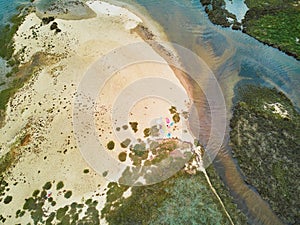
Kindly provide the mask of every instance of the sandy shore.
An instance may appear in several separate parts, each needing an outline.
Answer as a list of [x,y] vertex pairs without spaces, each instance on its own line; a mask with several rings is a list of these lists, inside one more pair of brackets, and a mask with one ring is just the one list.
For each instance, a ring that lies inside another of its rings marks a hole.
[[[88,6],[98,15],[91,18],[79,20],[54,19],[58,27],[62,31],[57,33],[49,28],[51,24],[43,25],[41,20],[35,13],[29,14],[15,35],[15,51],[20,57],[22,64],[30,64],[33,57],[42,55],[44,59],[35,69],[31,79],[14,97],[8,104],[5,126],[1,128],[0,145],[0,156],[13,149],[18,158],[17,162],[9,171],[6,177],[10,189],[6,194],[13,196],[13,200],[7,206],[0,202],[1,214],[7,218],[7,224],[19,223],[24,224],[31,221],[28,215],[21,218],[15,218],[15,212],[23,206],[25,198],[30,197],[33,191],[41,188],[48,181],[52,181],[54,186],[60,181],[64,181],[65,189],[72,190],[73,194],[70,199],[65,199],[60,191],[53,190],[52,196],[58,204],[50,210],[54,210],[72,202],[92,197],[99,201],[98,209],[102,208],[105,198],[105,188],[108,182],[89,167],[82,157],[77,145],[73,129],[73,103],[79,83],[91,65],[98,59],[112,50],[125,45],[145,41],[136,33],[131,30],[143,21],[134,14],[123,8],[97,1],[88,1]],[[125,87],[141,78],[154,77],[163,78],[178,86],[185,93],[184,89],[169,66],[153,63],[142,63],[127,67],[109,81],[100,94],[101,98],[100,105],[105,105],[106,113],[96,119],[104,134],[101,138],[105,144],[109,140],[119,141],[116,137],[110,134],[113,129],[112,125],[103,128],[103,123],[107,124],[111,123],[110,113],[113,107],[112,100],[117,98]],[[139,122],[143,128],[149,126],[149,121],[159,117],[165,118],[171,116],[168,110],[172,103],[156,98],[156,103],[151,105],[152,99],[148,98],[134,105],[130,115],[130,120]],[[156,56],[158,61],[166,62],[149,46],[147,51]],[[179,107],[182,111],[188,104],[188,98],[186,93],[186,102]],[[155,33],[155,34],[158,39],[165,36]],[[142,139],[142,130],[136,134]],[[117,151],[111,155],[117,158]],[[84,173],[84,169],[89,169],[89,173]],[[180,134],[180,125],[177,130]]]

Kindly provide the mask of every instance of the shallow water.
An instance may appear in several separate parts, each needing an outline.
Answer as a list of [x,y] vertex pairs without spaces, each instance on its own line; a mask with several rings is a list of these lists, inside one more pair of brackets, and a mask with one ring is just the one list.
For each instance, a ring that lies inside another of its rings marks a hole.
[[258,83],[269,86],[274,86],[285,93],[294,103],[299,109],[300,103],[299,87],[300,81],[300,62],[276,49],[263,44],[239,31],[234,31],[228,28],[223,28],[213,25],[208,19],[203,9],[198,0],[189,1],[173,0],[169,1],[137,0],[138,3],[144,6],[153,18],[162,25],[171,41],[181,45],[190,49],[200,56],[213,70],[221,85],[230,82],[234,73],[239,73],[241,78],[246,78],[240,82]]
[[16,13],[17,13],[17,7],[23,4],[28,4],[29,1],[21,0],[9,0],[11,1],[5,0],[0,0],[0,26],[7,24],[8,21],[10,17]]
[[244,0],[225,0],[226,5],[225,8],[227,10],[231,13],[235,14],[238,22],[242,22],[241,21],[244,17],[247,11],[248,11],[248,7],[247,6],[244,2]]

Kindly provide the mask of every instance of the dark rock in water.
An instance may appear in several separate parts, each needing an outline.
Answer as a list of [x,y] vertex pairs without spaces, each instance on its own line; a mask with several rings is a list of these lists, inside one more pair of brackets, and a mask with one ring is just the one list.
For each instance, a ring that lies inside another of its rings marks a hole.
[[241,23],[240,23],[236,21],[235,21],[233,25],[232,24],[232,29],[235,30],[241,30]]
[[53,22],[50,27],[50,30],[54,30],[58,29],[58,24],[55,22]]
[[43,24],[47,25],[48,24],[53,21],[54,21],[55,18],[51,16],[50,17],[46,17],[42,18],[42,20]]

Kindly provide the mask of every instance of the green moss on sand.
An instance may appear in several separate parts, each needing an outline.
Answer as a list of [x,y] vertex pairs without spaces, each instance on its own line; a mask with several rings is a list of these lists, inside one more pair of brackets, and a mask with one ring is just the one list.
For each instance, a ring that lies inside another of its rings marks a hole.
[[13,151],[9,151],[9,152],[5,154],[5,155],[0,158],[0,175],[4,173],[13,163],[15,159],[14,154],[14,152]]

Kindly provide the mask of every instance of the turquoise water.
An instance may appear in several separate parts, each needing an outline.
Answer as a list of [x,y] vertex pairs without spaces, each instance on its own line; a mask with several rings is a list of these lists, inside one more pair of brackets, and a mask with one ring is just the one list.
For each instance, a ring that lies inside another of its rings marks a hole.
[[[0,27],[2,27],[10,23],[9,20],[12,16],[18,14],[17,6],[18,7],[24,5],[29,5],[31,1],[27,0],[0,0]],[[6,61],[4,60],[0,57],[0,85],[0,91],[8,87],[8,85],[10,81],[10,79],[7,79],[5,76],[10,69],[6,67]],[[3,85],[4,81],[7,84]]]
[[27,0],[0,0],[0,26],[2,26],[8,23],[9,22],[9,18],[13,15],[17,13],[18,13],[17,8],[18,7],[25,4],[30,4],[29,2],[31,1]]

